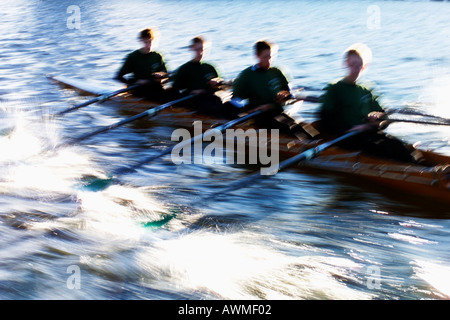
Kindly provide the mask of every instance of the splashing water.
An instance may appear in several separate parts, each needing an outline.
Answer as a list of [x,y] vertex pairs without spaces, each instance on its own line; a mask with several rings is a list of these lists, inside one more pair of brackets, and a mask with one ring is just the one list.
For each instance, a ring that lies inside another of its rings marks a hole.
[[340,280],[345,279],[356,279],[353,273],[361,267],[357,264],[347,259],[333,258],[318,256],[308,256],[298,257],[286,255],[262,243],[260,236],[249,232],[224,234],[200,231],[180,236],[179,238],[157,241],[152,248],[143,248],[136,258],[141,267],[148,272],[147,277],[160,277],[164,275],[167,281],[171,281],[179,289],[196,292],[201,291],[209,292],[210,298],[231,299],[307,299],[317,297],[332,299],[369,299],[370,295],[348,287]]
[[89,228],[96,234],[109,234],[115,237],[138,237],[147,230],[141,228],[141,224],[146,222],[160,220],[166,213],[166,209],[154,199],[149,196],[148,192],[143,189],[140,190],[133,187],[114,185],[101,192],[78,192],[78,199],[81,207],[81,211],[77,216],[89,224]]
[[410,263],[414,266],[413,269],[418,277],[424,280],[432,286],[434,293],[440,297],[438,298],[449,299],[450,297],[450,267],[446,266],[441,263],[419,260],[417,260]]
[[2,162],[18,161],[36,154],[41,151],[42,145],[41,140],[37,137],[29,130],[27,130],[26,125],[26,121],[21,117],[16,123],[14,130],[9,134],[0,138],[0,147],[2,151],[1,153],[0,160]]

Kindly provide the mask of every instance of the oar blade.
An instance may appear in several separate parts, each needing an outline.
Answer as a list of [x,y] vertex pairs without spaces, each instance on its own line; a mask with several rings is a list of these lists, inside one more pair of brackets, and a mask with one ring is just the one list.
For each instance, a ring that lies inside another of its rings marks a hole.
[[141,223],[141,226],[148,229],[156,229],[161,228],[167,224],[173,219],[174,219],[176,215],[174,214],[170,214],[163,216],[161,219],[152,221],[144,222]]
[[96,192],[105,190],[115,182],[115,178],[113,177],[103,178],[99,178],[92,176],[84,176],[82,180],[79,188],[83,190],[88,191]]

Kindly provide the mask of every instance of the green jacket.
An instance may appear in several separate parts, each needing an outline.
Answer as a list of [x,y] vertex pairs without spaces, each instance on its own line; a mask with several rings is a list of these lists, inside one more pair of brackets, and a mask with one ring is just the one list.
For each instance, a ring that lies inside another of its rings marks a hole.
[[250,108],[270,103],[274,103],[277,93],[283,90],[290,91],[288,81],[283,73],[279,69],[272,67],[267,70],[261,69],[257,65],[247,68],[241,72],[233,84],[233,98],[244,99],[248,99]]
[[374,96],[370,89],[357,84],[350,84],[341,80],[335,83],[330,84],[325,88],[326,92],[321,96],[320,119],[323,127],[327,132],[340,134],[348,130],[354,126],[365,123],[367,115],[371,112],[376,111],[384,111],[378,101],[378,97]]
[[[149,53],[145,54],[138,49],[129,54],[125,59],[124,63],[121,68],[118,72],[116,78],[117,79],[125,83],[131,84],[141,79],[146,80],[153,80],[152,73],[157,72],[167,72],[166,66],[162,57],[159,53],[153,51]],[[124,78],[124,75],[131,74],[129,73],[133,74],[133,78],[129,79]]]
[[181,90],[186,89],[190,91],[198,89],[204,89],[209,90],[211,89],[208,84],[208,81],[214,78],[219,77],[218,73],[214,67],[210,64],[202,62],[189,61],[178,68],[173,78],[173,82],[172,86],[177,90]]

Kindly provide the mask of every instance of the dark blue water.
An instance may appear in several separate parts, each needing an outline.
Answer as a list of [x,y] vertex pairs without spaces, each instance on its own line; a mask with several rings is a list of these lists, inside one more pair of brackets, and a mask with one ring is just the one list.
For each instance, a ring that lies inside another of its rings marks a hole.
[[[251,51],[252,44],[263,37],[280,45],[275,63],[286,71],[294,88],[304,86],[319,88],[343,75],[342,52],[353,42],[365,42],[373,49],[374,61],[361,80],[374,83],[386,107],[417,105],[424,111],[449,118],[450,59],[449,3],[424,1],[213,1],[80,1],[73,7],[73,1],[24,1],[9,2],[0,14],[0,70],[1,128],[16,127],[15,134],[1,137],[0,173],[0,298],[5,299],[442,299],[450,297],[450,211],[445,208],[435,208],[429,203],[419,205],[409,198],[386,192],[347,177],[290,169],[216,200],[195,202],[249,173],[243,166],[220,164],[173,165],[169,157],[145,166],[102,191],[93,192],[78,187],[82,178],[88,176],[105,177],[114,170],[157,152],[159,147],[169,144],[173,127],[144,123],[121,127],[77,145],[51,154],[41,152],[67,139],[120,120],[117,104],[95,104],[57,119],[47,119],[47,115],[90,99],[70,90],[64,90],[47,79],[45,74],[57,74],[116,84],[111,80],[127,53],[139,47],[137,32],[147,26],[158,27],[160,34],[158,48],[172,71],[191,57],[186,47],[193,36],[201,34],[213,42],[207,59],[216,64],[225,79],[231,79],[254,61]],[[422,145],[449,155],[449,129],[402,124],[389,127],[390,132],[410,142],[421,141]],[[306,119],[314,119],[315,104],[305,103],[298,113]],[[145,223],[164,219],[168,215],[176,216],[161,228],[142,227]]]

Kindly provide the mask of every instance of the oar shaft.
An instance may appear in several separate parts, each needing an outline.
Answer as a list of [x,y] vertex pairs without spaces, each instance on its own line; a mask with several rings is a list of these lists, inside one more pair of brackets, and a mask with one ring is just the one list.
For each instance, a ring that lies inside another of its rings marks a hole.
[[117,95],[137,88],[141,86],[141,85],[136,84],[113,92],[107,93],[90,100],[80,104],[78,104],[62,111],[56,113],[54,116],[60,116],[62,115],[87,106],[97,102],[102,102],[112,97]]
[[318,96],[309,96],[297,95],[291,98],[293,99],[289,100],[289,104],[290,104],[297,101],[304,101],[309,102],[316,103],[320,102],[320,97]]
[[320,102],[320,97],[316,96],[301,96],[297,99],[302,100],[307,102],[311,102],[316,103]]
[[167,103],[150,109],[129,118],[127,118],[113,124],[101,128],[92,132],[82,135],[71,140],[68,143],[64,143],[62,146],[72,145],[76,143],[84,140],[101,133],[109,131],[116,128],[137,120],[146,117],[151,117],[155,115],[159,112],[173,105],[192,98],[196,95],[189,95],[184,97]]
[[401,119],[389,118],[385,121],[392,122],[400,122],[411,123],[427,125],[437,125],[450,126],[450,120],[445,121],[443,120],[436,120],[432,121],[428,120],[423,120],[405,119]]
[[356,130],[345,134],[333,140],[323,143],[316,147],[307,150],[280,163],[278,167],[272,172],[267,175],[263,175],[259,172],[255,172],[246,177],[235,182],[230,185],[226,188],[213,194],[207,197],[210,198],[219,197],[229,192],[243,188],[252,182],[263,177],[267,176],[269,177],[275,175],[279,171],[295,164],[298,164],[303,161],[310,160],[318,156],[322,152],[327,149],[343,141],[363,132],[364,130]]
[[[450,126],[450,119],[446,118],[425,113],[417,110],[413,110],[409,108],[403,109],[391,109],[386,112],[387,115],[386,120],[390,122],[404,122],[421,124],[438,125],[445,125]],[[391,117],[392,114],[400,114],[410,116],[414,117],[410,119],[398,118]],[[413,118],[416,117],[416,119]]]
[[188,146],[197,141],[202,140],[206,137],[214,132],[220,131],[222,133],[227,129],[236,125],[242,123],[263,113],[265,110],[258,110],[238,118],[234,119],[214,128],[212,130],[208,130],[199,135],[193,137],[193,138],[181,142],[176,145],[165,150],[156,155],[151,156],[144,159],[135,164],[133,167],[121,168],[115,172],[114,176],[116,176],[132,172],[142,166],[171,153],[175,147],[182,148],[185,146]]
[[316,147],[309,149],[280,163],[278,171],[300,162],[310,160],[318,156],[322,152],[327,149],[337,144],[342,141],[361,133],[363,131],[351,131],[337,138],[327,142],[321,144]]
[[396,109],[391,109],[387,111],[387,113],[388,115],[393,114],[403,114],[408,115],[419,116],[445,121],[450,121],[450,119],[434,115],[428,114],[427,113],[412,109],[408,108],[402,109],[394,108]]

